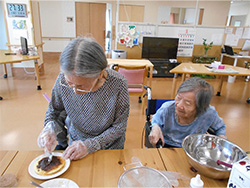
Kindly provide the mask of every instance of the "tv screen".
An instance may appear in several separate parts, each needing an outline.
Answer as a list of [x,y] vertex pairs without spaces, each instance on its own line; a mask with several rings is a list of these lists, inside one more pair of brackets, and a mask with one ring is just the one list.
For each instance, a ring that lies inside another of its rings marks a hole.
[[28,48],[27,39],[23,37],[20,37],[21,45],[22,55],[27,55],[28,53]]
[[157,58],[162,59],[175,59],[177,58],[177,54],[179,38],[170,38],[152,37],[143,37],[142,54],[142,58],[151,59]]

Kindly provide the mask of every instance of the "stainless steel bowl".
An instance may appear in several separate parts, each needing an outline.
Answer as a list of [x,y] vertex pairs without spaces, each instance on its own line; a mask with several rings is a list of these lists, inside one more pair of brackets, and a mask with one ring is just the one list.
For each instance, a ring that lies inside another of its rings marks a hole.
[[218,179],[224,179],[228,178],[230,174],[231,168],[217,163],[218,160],[222,161],[229,164],[233,164],[246,156],[246,152],[236,145],[227,140],[217,136],[206,134],[194,134],[186,137],[183,141],[182,146],[187,156],[189,164],[194,167],[199,173],[211,178]]

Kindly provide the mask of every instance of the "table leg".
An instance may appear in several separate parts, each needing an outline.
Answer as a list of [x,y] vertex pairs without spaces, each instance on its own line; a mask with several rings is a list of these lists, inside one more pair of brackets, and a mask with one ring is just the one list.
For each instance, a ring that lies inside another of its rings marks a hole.
[[221,55],[221,59],[220,60],[221,64],[223,64],[223,52]]
[[3,64],[4,72],[4,76],[2,77],[7,78],[7,71],[6,64]]
[[182,74],[182,78],[181,82],[184,82],[186,78],[186,74]]
[[237,64],[237,57],[236,59],[235,57],[233,66],[236,66]]
[[153,74],[153,67],[148,67],[150,68],[150,72],[149,83],[149,87],[151,87]]
[[34,61],[36,74],[37,82],[37,90],[41,90],[42,89],[40,85],[40,78],[38,65],[38,61],[36,60]]
[[223,76],[220,76],[220,81],[218,86],[218,90],[216,96],[222,96],[220,95],[221,93],[221,92],[223,81]]
[[175,93],[177,82],[176,83],[178,74],[176,73],[175,73],[173,78],[172,91],[171,95],[171,99],[174,99],[175,97]]

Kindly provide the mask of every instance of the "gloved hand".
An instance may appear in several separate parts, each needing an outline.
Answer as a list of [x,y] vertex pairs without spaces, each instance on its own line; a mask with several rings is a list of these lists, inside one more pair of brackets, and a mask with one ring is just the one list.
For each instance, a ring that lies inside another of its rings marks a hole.
[[89,154],[88,148],[87,147],[84,143],[83,141],[79,140],[73,142],[72,143],[69,147],[68,145],[67,149],[64,151],[63,155],[65,159],[76,160],[81,159],[87,155]]
[[53,122],[48,122],[50,123],[47,123],[43,130],[41,132],[37,140],[37,143],[39,147],[44,148],[46,154],[47,154],[51,153],[54,147],[55,147],[56,141],[56,135],[54,130],[53,129]]
[[160,138],[162,141],[162,146],[164,146],[165,142],[164,143],[164,138],[160,127],[158,127],[160,126],[156,124],[154,125],[153,126],[149,135],[149,141],[155,148],[156,146],[156,145]]

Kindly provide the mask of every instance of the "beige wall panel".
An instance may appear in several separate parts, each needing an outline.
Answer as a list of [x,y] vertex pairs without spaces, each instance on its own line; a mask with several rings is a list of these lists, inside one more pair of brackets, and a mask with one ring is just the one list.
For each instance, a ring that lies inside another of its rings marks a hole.
[[[117,44],[117,48],[118,50],[122,50],[127,51],[127,59],[141,59],[142,49],[137,46],[131,47],[133,48],[126,47],[126,45],[122,45],[118,43]],[[217,57],[217,60],[220,60],[221,50],[221,46],[214,45],[209,51],[208,49],[208,56],[212,56]],[[193,56],[201,56],[204,54],[204,50],[203,45],[194,45]],[[192,57],[177,57],[177,61],[180,62],[192,62]],[[142,46],[141,42],[140,45],[141,46]]]
[[131,18],[132,6],[128,5],[119,5],[119,21],[132,21]]
[[204,8],[204,11],[202,25],[217,25],[224,26],[229,12],[230,6],[230,1],[200,1],[199,4],[199,8]]
[[31,1],[32,15],[32,19],[34,30],[35,45],[36,44],[41,44],[42,42],[41,24],[40,15],[39,2],[35,1]]
[[76,36],[84,36],[90,33],[90,29],[89,9],[90,11],[89,7],[90,7],[89,3],[76,2],[75,6],[76,12]]
[[105,27],[106,19],[105,21],[106,15],[106,4],[92,3],[90,5],[90,32],[100,45],[105,49]]
[[[217,57],[217,60],[220,60],[221,50],[221,46],[219,45],[213,45],[212,48],[207,51],[207,55],[210,56]],[[193,54],[193,56],[200,56],[204,55],[204,49],[203,45],[194,45]]]
[[[118,43],[117,44],[117,49],[119,50],[123,50],[127,52],[127,59],[141,59],[142,49],[137,46],[133,46],[132,48],[128,47],[125,46],[127,45],[122,45]],[[141,42],[140,45],[141,46],[142,46]]]
[[144,22],[144,6],[130,5],[120,5],[119,8],[119,21],[123,21],[136,22]]
[[144,22],[144,6],[132,6],[131,17],[131,21],[134,22]]

